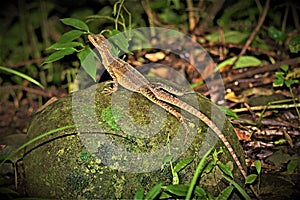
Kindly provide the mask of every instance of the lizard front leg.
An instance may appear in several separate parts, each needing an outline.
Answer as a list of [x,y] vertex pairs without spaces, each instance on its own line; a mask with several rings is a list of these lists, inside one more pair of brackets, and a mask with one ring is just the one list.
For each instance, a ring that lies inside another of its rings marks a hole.
[[[118,87],[118,82],[116,77],[113,72],[109,72],[111,76],[113,79],[113,80],[105,82],[105,83],[104,87],[106,87],[104,90],[104,94],[107,95],[109,95],[116,91]],[[105,86],[110,85],[112,84],[112,88],[111,86],[107,87]]]

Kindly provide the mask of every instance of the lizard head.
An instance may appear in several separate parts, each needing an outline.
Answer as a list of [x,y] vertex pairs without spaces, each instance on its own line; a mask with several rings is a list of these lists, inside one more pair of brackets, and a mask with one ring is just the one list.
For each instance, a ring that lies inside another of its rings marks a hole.
[[88,35],[88,38],[91,43],[99,50],[103,50],[101,51],[108,49],[112,49],[112,47],[109,43],[109,42],[103,35],[99,34],[92,34]]
[[88,37],[89,41],[93,44],[100,54],[102,58],[102,61],[103,65],[107,68],[114,60],[115,62],[115,57],[111,51],[112,47],[109,42],[104,36],[100,34],[95,35],[93,34],[89,34]]

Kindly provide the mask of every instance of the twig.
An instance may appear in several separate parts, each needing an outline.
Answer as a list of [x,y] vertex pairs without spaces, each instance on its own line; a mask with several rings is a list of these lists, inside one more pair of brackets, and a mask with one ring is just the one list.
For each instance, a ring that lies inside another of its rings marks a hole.
[[260,29],[260,28],[262,25],[266,17],[267,13],[269,9],[269,6],[270,0],[267,0],[265,5],[264,10],[260,18],[256,27],[252,33],[251,34],[246,43],[244,47],[240,53],[237,57],[232,65],[233,67],[239,59],[246,51],[249,46],[253,40],[255,36]]
[[289,65],[296,64],[300,63],[300,57],[296,57],[298,58],[289,59],[284,61],[278,62],[274,64],[269,65],[265,65],[261,67],[258,67],[253,70],[250,70],[244,73],[226,77],[223,80],[224,84],[238,80],[242,78],[249,77],[250,77],[256,74],[262,73],[268,71],[273,71],[279,69],[281,65],[285,64]]
[[141,3],[148,17],[149,23],[150,26],[154,26],[157,25],[162,26],[162,24],[156,19],[152,13],[152,10],[150,6],[149,0],[142,0]]
[[51,97],[54,96],[50,93],[48,93],[39,89],[35,89],[23,86],[15,85],[6,85],[8,86],[4,85],[6,86],[2,86],[1,85],[0,90],[22,90],[32,93],[44,96],[45,97]]
[[200,34],[204,32],[204,31],[207,27],[208,25],[214,18],[217,13],[222,7],[225,1],[226,0],[218,0],[217,3],[212,4],[212,6],[207,13],[207,14],[206,18],[204,18],[198,29],[198,30]]
[[296,29],[299,31],[300,31],[299,18],[298,14],[296,10],[297,9],[295,4],[292,4],[291,9],[292,9],[292,13]]
[[286,5],[286,8],[284,14],[284,18],[283,16],[281,31],[284,32],[285,32],[286,28],[286,25],[288,17],[289,5]]
[[[269,71],[273,71],[279,69],[281,65],[285,64],[290,65],[296,64],[300,63],[300,57],[295,58],[282,61],[278,62],[274,64],[267,65],[261,66],[263,67],[258,67],[254,69],[250,69],[250,70],[244,73],[238,74],[231,76],[226,77],[223,79],[223,83],[225,84],[236,81],[237,80],[248,77],[252,77],[253,75],[263,73]],[[212,84],[215,84],[219,82],[219,80],[214,80],[208,83]],[[203,85],[193,89],[198,90],[203,87],[206,87],[206,85]]]
[[[296,104],[291,104],[275,105],[266,105],[256,106],[250,107],[252,111],[258,110],[271,109],[286,109],[291,108],[300,107],[300,103]],[[232,109],[232,111],[236,113],[241,112],[245,112],[250,110],[247,108],[238,108],[236,109]]]
[[196,24],[193,8],[193,4],[192,0],[186,0],[188,9],[189,26],[189,30],[191,33],[194,29],[196,25]]
[[30,60],[24,61],[22,61],[15,63],[11,65],[5,66],[9,68],[14,68],[26,65],[31,65],[29,64],[37,63],[37,64],[41,63],[47,59],[45,58],[39,58]]
[[[206,47],[218,47],[222,46],[220,47],[237,48],[241,49],[245,46],[244,45],[231,43],[229,43],[213,42],[209,42],[211,43],[204,43],[200,45],[205,48]],[[277,56],[278,59],[278,56],[275,52],[269,51],[255,47],[249,46],[247,48],[248,51],[252,51],[260,53],[273,57]]]

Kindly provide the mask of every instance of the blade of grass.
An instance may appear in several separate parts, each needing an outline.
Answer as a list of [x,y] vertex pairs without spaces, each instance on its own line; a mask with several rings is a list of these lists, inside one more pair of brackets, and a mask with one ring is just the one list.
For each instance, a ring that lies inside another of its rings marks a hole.
[[200,174],[202,167],[203,169],[204,163],[205,161],[208,156],[211,152],[213,148],[212,148],[208,150],[202,158],[199,163],[194,174],[193,178],[189,187],[188,192],[185,199],[187,200],[191,199],[191,196],[195,186],[198,178]]
[[41,88],[44,89],[44,86],[37,81],[32,78],[29,76],[18,71],[2,66],[0,66],[0,70],[1,70],[14,74],[23,78],[35,84]]
[[46,136],[50,135],[59,131],[62,131],[66,129],[74,128],[77,126],[75,125],[70,125],[68,126],[60,127],[56,129],[51,130],[40,135],[36,137],[25,143],[19,147],[15,150],[0,163],[0,167],[8,160],[16,154],[21,150],[34,142]]

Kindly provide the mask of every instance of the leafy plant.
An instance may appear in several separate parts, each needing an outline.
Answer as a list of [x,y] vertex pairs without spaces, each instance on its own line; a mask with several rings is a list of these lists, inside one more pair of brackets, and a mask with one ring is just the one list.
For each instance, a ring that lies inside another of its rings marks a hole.
[[[94,53],[92,49],[88,46],[83,45],[82,42],[78,42],[76,41],[84,35],[91,34],[88,25],[84,22],[78,19],[70,18],[64,18],[66,19],[61,19],[62,23],[63,23],[76,29],[77,30],[72,30],[63,34],[61,38],[57,42],[50,46],[47,50],[54,50],[54,52],[42,63],[43,65],[57,61],[68,55],[76,53],[81,65],[87,74],[96,82],[96,63],[94,57],[98,58]],[[120,49],[126,52],[128,51],[128,43],[125,37],[120,39],[116,41],[116,42]],[[106,31],[113,35],[118,33],[121,31],[115,30],[109,31],[104,29],[102,32]]]
[[[291,94],[295,105],[296,105],[296,101],[291,87],[294,84],[300,83],[298,79],[295,79],[300,77],[300,73],[298,73],[297,69],[293,71],[293,72],[289,70],[289,66],[287,65],[283,65],[280,67],[281,71],[277,72],[275,72],[276,79],[274,80],[273,85],[275,87],[280,87],[285,86],[289,88]],[[299,117],[300,117],[300,113],[297,107],[298,106],[295,106],[297,112]]]
[[[246,191],[233,180],[233,176],[231,170],[225,165],[220,162],[218,157],[222,150],[218,151],[215,150],[213,154],[213,161],[205,165],[209,155],[213,149],[209,149],[206,153],[202,158],[198,164],[195,171],[194,175],[190,183],[185,184],[181,184],[178,182],[168,185],[164,186],[162,183],[158,183],[149,190],[144,197],[144,192],[145,192],[143,188],[138,189],[135,194],[134,199],[155,199],[176,198],[180,197],[181,198],[190,199],[194,196],[201,199],[209,199],[214,198],[202,188],[197,185],[204,173],[212,173],[214,167],[219,167],[224,174],[223,177],[230,185],[220,192],[216,199],[228,199],[235,187],[245,199],[250,200],[250,198]],[[170,162],[173,176],[175,171],[175,175],[182,169],[184,168],[192,162],[193,158],[187,158],[180,161],[173,168]],[[253,183],[256,179],[257,175],[249,175],[246,181],[247,184]],[[260,172],[260,163],[258,163],[255,165],[259,174]]]
[[252,184],[256,181],[258,181],[258,189],[260,184],[261,167],[261,162],[258,160],[256,160],[254,164],[255,168],[257,172],[257,174],[252,174],[248,175],[245,181],[246,186],[247,185],[251,185]]
[[282,31],[279,30],[273,26],[270,26],[268,30],[268,32],[269,36],[277,42],[284,42],[287,37],[287,34]]
[[292,53],[298,53],[300,50],[300,35],[295,35],[297,36],[293,36],[290,41],[289,44],[289,48]]
[[294,84],[299,82],[299,80],[293,78],[293,76],[291,76],[291,71],[289,71],[289,66],[287,65],[283,65],[280,67],[281,71],[275,73],[276,79],[275,81],[274,79],[273,86],[276,87],[280,87],[285,86],[289,88]]

